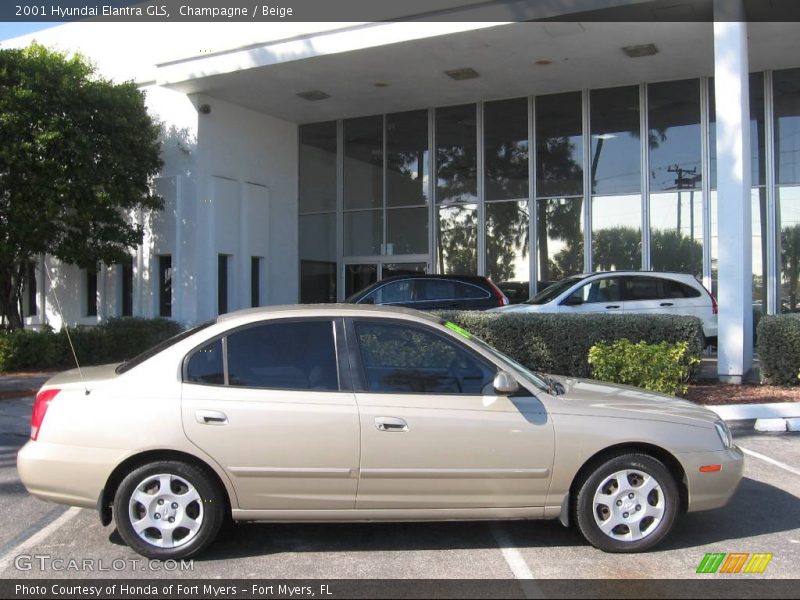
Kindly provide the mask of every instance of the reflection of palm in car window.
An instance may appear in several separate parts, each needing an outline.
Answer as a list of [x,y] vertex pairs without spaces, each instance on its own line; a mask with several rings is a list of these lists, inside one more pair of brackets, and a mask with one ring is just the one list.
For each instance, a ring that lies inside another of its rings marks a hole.
[[364,322],[355,324],[369,391],[435,393],[464,393],[479,394],[485,385],[493,379],[495,373],[468,354],[437,335],[415,328]]

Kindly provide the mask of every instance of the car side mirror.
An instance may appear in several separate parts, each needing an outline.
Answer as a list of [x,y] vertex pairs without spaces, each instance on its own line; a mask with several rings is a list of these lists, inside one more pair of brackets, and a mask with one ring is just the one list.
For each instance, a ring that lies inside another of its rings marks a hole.
[[512,375],[505,371],[499,371],[495,377],[493,383],[494,391],[500,395],[508,395],[516,393],[519,389],[519,385]]
[[562,304],[568,306],[576,306],[581,305],[584,303],[582,298],[578,296],[572,296],[568,297]]

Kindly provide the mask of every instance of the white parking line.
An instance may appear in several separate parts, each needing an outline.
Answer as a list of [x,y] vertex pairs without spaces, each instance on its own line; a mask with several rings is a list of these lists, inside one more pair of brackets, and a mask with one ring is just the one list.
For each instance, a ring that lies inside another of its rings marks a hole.
[[800,469],[796,468],[774,459],[754,451],[739,446],[742,451],[746,454],[753,457],[774,465],[796,475],[800,475]]
[[535,582],[533,575],[523,557],[517,548],[513,544],[507,533],[499,524],[495,522],[490,525],[491,532],[495,540],[515,578],[521,581],[520,586],[525,597],[529,599],[538,599],[546,597],[541,589]]
[[0,559],[0,573],[9,567],[16,557],[40,543],[57,530],[65,525],[76,516],[80,513],[81,509],[76,507],[71,507],[56,519],[35,533],[7,551]]

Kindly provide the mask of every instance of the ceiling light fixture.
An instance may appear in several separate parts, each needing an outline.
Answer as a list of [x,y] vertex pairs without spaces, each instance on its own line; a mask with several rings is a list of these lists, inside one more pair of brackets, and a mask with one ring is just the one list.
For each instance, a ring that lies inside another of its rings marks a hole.
[[322,91],[318,90],[312,90],[295,94],[299,97],[309,101],[317,101],[327,99],[331,97],[330,95]]
[[622,47],[622,51],[630,58],[636,58],[655,55],[659,52],[655,44],[649,43],[651,44],[634,45]]
[[454,80],[459,81],[471,79],[478,78],[479,76],[478,72],[471,68],[459,68],[461,69],[448,70],[444,71],[445,74]]

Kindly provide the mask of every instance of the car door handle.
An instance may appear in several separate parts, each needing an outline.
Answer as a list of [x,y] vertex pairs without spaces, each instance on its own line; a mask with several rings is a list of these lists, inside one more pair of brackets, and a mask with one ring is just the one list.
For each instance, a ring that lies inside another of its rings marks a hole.
[[225,413],[219,411],[203,410],[199,410],[195,412],[197,423],[208,425],[228,425],[228,419]]
[[675,305],[671,302],[664,302],[660,303],[661,308],[662,307],[667,307]]
[[404,432],[408,431],[408,425],[405,419],[393,417],[376,417],[374,421],[376,427],[379,431],[390,432]]
[[619,309],[620,307],[620,305],[608,305],[604,308],[609,309]]

